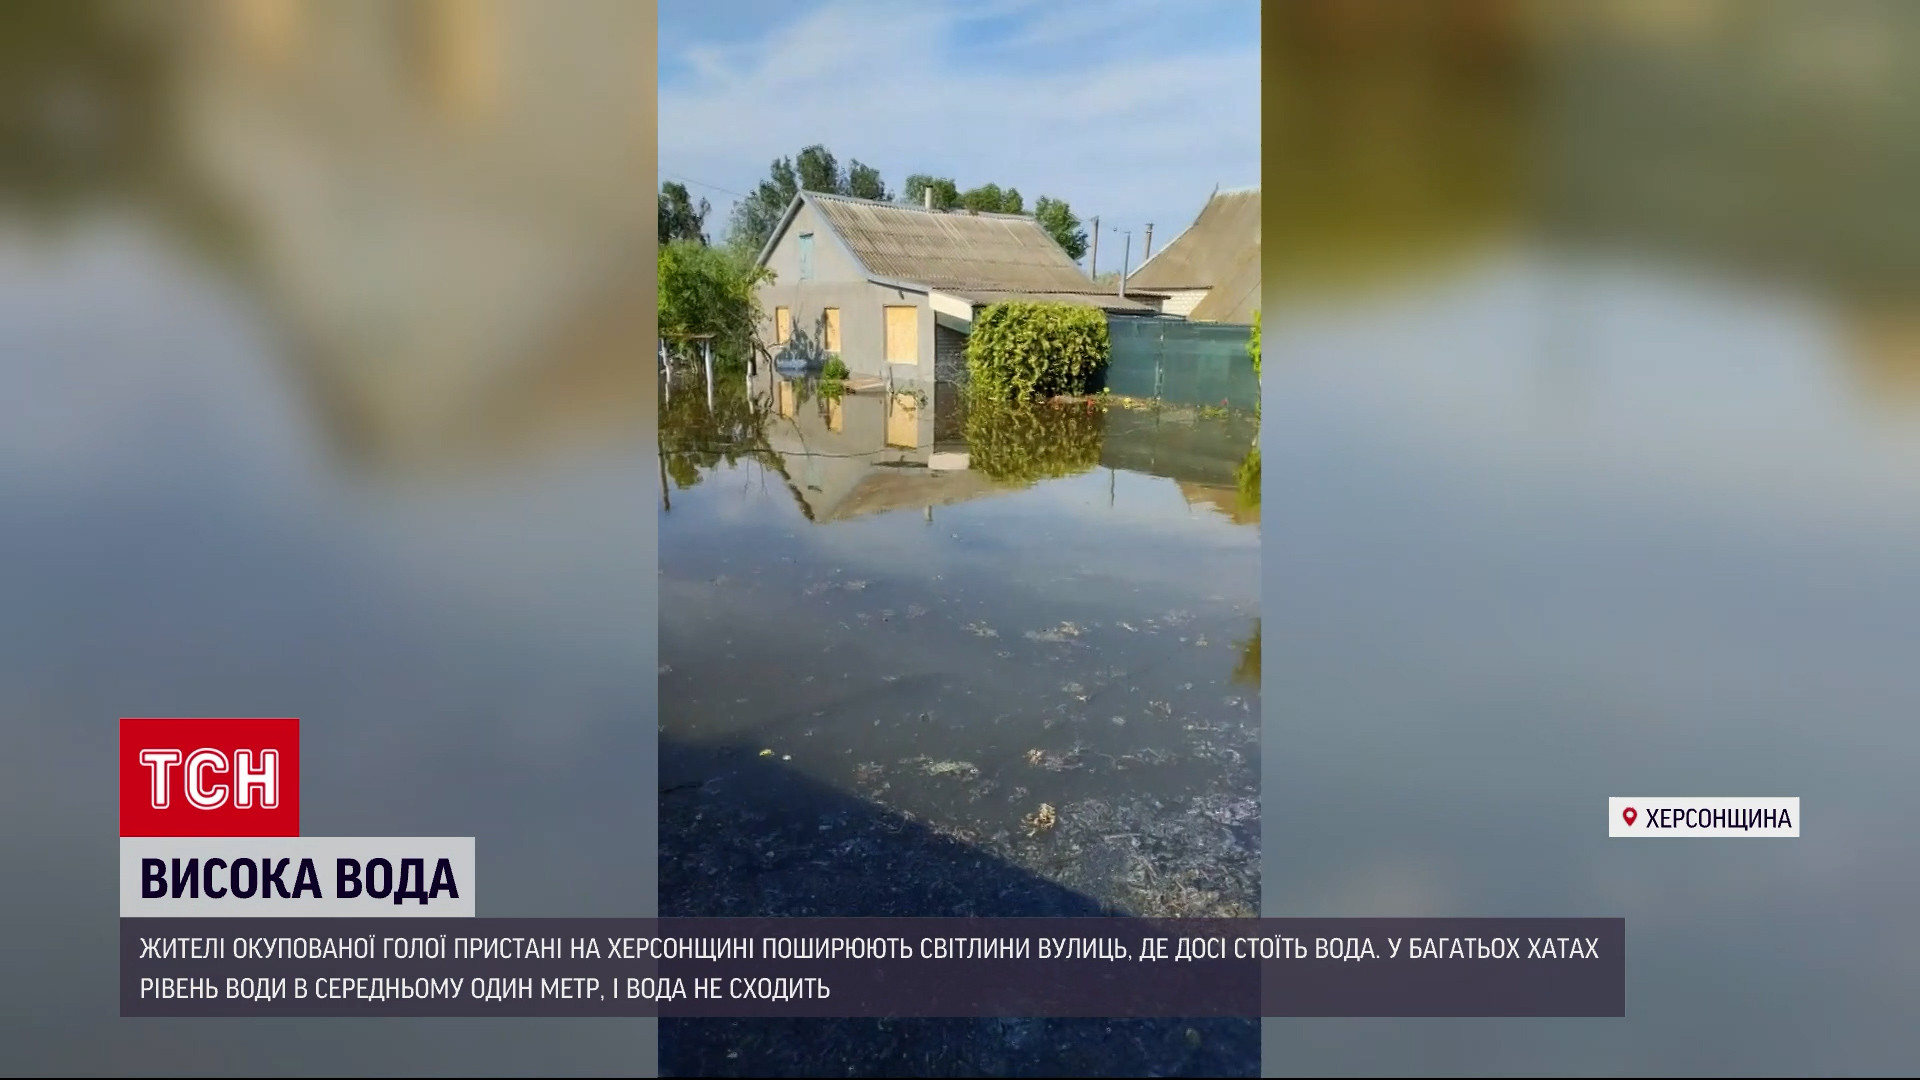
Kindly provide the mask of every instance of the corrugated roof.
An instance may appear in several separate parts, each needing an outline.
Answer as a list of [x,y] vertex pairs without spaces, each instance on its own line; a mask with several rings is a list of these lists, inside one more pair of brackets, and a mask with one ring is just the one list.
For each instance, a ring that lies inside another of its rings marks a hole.
[[1121,297],[1113,292],[1101,291],[1049,292],[970,289],[952,290],[953,294],[981,306],[1009,300],[1051,301],[1095,307],[1114,313],[1147,315],[1157,313],[1157,308],[1132,297]]
[[1261,281],[1260,248],[1257,240],[1244,250],[1239,262],[1230,268],[1221,283],[1214,286],[1188,316],[1190,320],[1249,325],[1261,304]]
[[892,469],[872,467],[870,472],[845,496],[830,506],[816,509],[815,523],[824,523],[904,510],[919,510],[932,506],[944,506],[1005,492],[1009,489],[973,469],[935,472],[924,469]]
[[1102,292],[1033,218],[1020,215],[930,211],[920,207],[804,191],[796,199],[810,202],[855,256],[874,276],[950,291],[984,290],[1011,293],[1098,294]]
[[1250,322],[1259,301],[1261,225],[1261,189],[1254,187],[1216,192],[1191,225],[1128,277],[1128,289],[1160,291],[1206,288],[1210,293],[1188,317],[1198,320],[1229,322]]

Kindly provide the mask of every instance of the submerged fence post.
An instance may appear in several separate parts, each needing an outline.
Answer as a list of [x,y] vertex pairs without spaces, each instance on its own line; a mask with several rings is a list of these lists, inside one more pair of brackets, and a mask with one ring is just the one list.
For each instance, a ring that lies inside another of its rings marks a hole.
[[714,377],[711,344],[711,338],[703,341],[703,353],[707,392],[707,401],[709,412],[713,411],[714,403]]

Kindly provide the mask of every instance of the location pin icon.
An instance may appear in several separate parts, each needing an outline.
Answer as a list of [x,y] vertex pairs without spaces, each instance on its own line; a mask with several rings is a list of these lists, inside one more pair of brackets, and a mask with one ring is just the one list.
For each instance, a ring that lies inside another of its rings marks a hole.
[[1629,806],[1624,809],[1622,813],[1623,818],[1628,826],[1631,827],[1637,818],[1637,810],[1633,807]]

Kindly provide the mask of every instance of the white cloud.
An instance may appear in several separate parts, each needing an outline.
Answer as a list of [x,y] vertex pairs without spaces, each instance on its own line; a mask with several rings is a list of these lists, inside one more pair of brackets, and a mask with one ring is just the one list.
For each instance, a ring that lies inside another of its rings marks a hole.
[[[1190,221],[1216,183],[1231,186],[1259,182],[1259,53],[1257,40],[1185,53],[1164,44],[1187,36],[1193,9],[1125,3],[1084,8],[1064,17],[1040,7],[985,52],[968,39],[967,24],[979,11],[854,1],[828,4],[755,40],[693,45],[667,61],[683,74],[661,90],[659,140],[661,174],[744,192],[764,177],[769,161],[816,142],[880,168],[892,187],[913,171],[952,175],[963,187],[990,181],[1018,187],[1030,201],[1043,193],[1068,199],[1083,218],[1098,213],[1107,225],[1136,229],[1150,220],[1164,242]],[[706,189],[721,227],[732,197]]]

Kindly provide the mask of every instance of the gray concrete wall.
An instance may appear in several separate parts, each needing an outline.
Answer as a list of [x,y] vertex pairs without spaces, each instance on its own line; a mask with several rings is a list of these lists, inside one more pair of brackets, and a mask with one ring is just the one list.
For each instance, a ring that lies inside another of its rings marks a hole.
[[[841,357],[853,374],[887,377],[889,373],[885,355],[885,306],[910,304],[918,309],[919,346],[915,363],[892,365],[895,382],[932,383],[935,351],[934,318],[925,293],[873,284],[809,205],[803,205],[767,258],[776,280],[760,288],[759,297],[764,310],[761,335],[773,350],[776,307],[785,306],[791,310],[796,348],[807,353],[822,348],[826,308],[840,309]],[[801,280],[798,237],[809,232],[814,236],[812,280]]]

